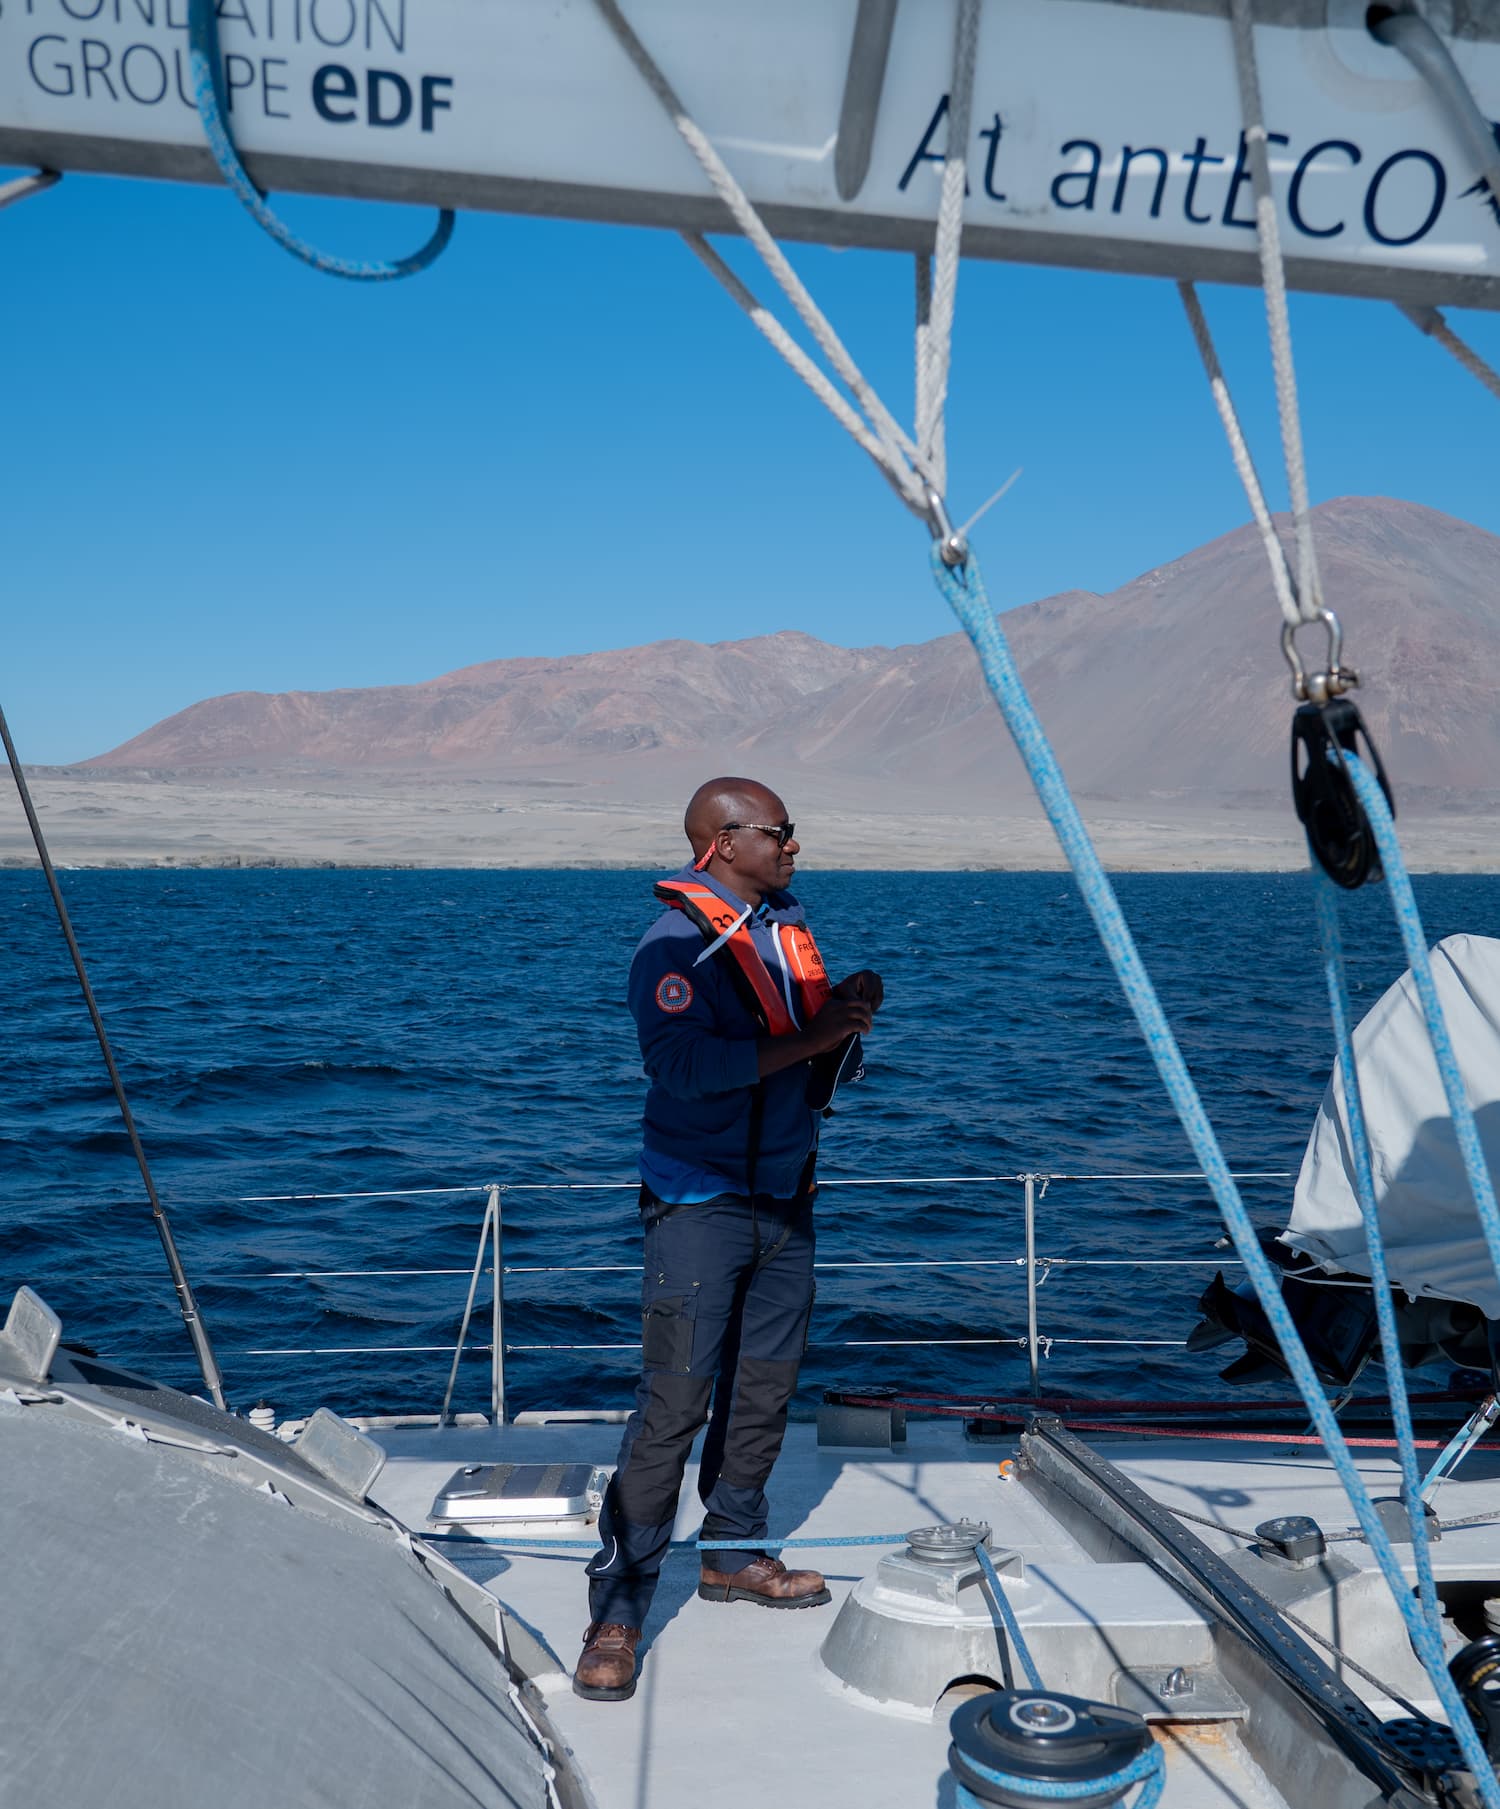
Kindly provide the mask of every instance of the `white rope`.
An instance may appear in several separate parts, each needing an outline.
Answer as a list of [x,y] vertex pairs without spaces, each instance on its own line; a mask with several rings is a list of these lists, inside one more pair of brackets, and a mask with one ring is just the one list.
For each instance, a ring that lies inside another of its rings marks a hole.
[[750,241],[830,364],[859,403],[883,451],[882,467],[915,513],[928,514],[922,485],[932,477],[914,442],[895,421],[801,281],[745,193],[620,10],[617,0],[594,0],[600,14],[673,123],[744,236]]
[[1302,620],[1292,577],[1247,443],[1242,430],[1195,287],[1191,282],[1181,281],[1177,285],[1229,444],[1235,468],[1247,495],[1270,567],[1276,598],[1286,621],[1296,628]]
[[1236,70],[1255,201],[1257,235],[1279,417],[1297,551],[1297,603],[1300,621],[1318,620],[1325,605],[1314,546],[1281,245],[1270,172],[1267,137],[1255,55],[1251,0],[1230,0]]
[[959,0],[956,20],[948,124],[936,233],[930,316],[920,364],[916,424],[917,443],[940,495],[946,493],[946,454],[944,424],[965,197],[972,98],[980,16],[980,0]]
[[915,321],[914,352],[915,356],[914,421],[920,423],[923,413],[932,305],[932,258],[930,252],[922,251],[915,255]]
[[51,187],[61,180],[61,172],[50,170],[41,170],[12,179],[0,186],[0,211]]
[[1500,399],[1500,374],[1450,327],[1439,310],[1433,307],[1418,308],[1398,304],[1403,315],[1425,335],[1434,339],[1446,350],[1493,395]]
[[899,476],[907,467],[893,468],[884,446],[816,362],[799,346],[779,320],[762,304],[700,233],[683,232],[684,241],[779,354],[894,485],[903,501],[909,501]]

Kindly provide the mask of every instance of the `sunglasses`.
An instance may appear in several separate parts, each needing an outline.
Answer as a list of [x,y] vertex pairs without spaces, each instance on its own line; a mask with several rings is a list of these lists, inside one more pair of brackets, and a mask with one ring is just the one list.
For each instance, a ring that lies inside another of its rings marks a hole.
[[788,822],[777,826],[749,823],[731,822],[721,826],[720,832],[739,829],[759,831],[775,838],[780,848],[784,849],[795,834],[795,824]]

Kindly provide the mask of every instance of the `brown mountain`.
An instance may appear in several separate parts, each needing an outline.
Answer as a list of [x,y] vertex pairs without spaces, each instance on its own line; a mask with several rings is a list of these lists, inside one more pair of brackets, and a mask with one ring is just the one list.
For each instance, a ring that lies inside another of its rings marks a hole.
[[[961,635],[898,648],[843,649],[788,632],[709,646],[687,641],[555,659],[494,660],[415,685],[315,693],[237,693],[200,702],[86,765],[119,768],[482,773],[641,773],[755,762],[818,780],[825,793],[877,781],[901,791],[964,799],[1020,795],[1026,781]],[[1246,526],[1104,595],[1072,591],[1006,612],[1002,622],[1073,785],[1084,795],[1125,800],[1210,800],[1284,793],[1291,700],[1278,644],[1279,620],[1257,536]],[[1441,805],[1446,793],[1500,792],[1500,721],[1494,703],[1500,676],[1500,538],[1424,507],[1385,499],[1339,498],[1315,511],[1325,595],[1345,623],[1345,655],[1366,680],[1358,699],[1405,798]],[[1322,655],[1322,631],[1309,627],[1298,640],[1308,661]]]

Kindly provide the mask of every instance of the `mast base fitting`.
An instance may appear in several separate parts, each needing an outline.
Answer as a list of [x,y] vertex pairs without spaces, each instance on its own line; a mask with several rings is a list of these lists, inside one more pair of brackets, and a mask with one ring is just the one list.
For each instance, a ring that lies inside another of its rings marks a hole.
[[[1145,1720],[1131,1710],[1047,1691],[1000,1690],[963,1704],[952,1716],[949,1764],[961,1786],[978,1802],[1006,1809],[1033,1809],[1044,1792],[1037,1785],[1068,1786],[1066,1801],[1076,1809],[1105,1809],[1124,1800],[1137,1781],[1118,1782],[1119,1773],[1143,1755],[1153,1742]],[[1097,1779],[1098,1791],[1087,1789]]]
[[1357,755],[1372,769],[1394,818],[1395,806],[1380,757],[1370,739],[1357,706],[1349,699],[1337,698],[1324,704],[1305,703],[1295,711],[1292,724],[1291,751],[1292,796],[1298,817],[1304,827],[1311,853],[1328,876],[1345,889],[1353,890],[1383,876],[1374,835],[1344,760],[1345,753]]

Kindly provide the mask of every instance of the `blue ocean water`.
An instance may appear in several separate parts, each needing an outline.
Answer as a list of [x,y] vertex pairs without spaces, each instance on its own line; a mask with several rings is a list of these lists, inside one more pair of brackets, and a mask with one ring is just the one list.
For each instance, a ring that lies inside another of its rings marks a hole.
[[[490,1181],[503,1183],[510,1406],[625,1405],[633,1382],[634,1350],[639,1335],[634,1188],[556,1185],[631,1181],[642,1080],[623,988],[631,947],[655,911],[648,874],[621,872],[74,872],[62,881],[149,1155],[236,1405],[264,1398],[281,1410],[433,1411],[441,1398]],[[868,1048],[869,1074],[825,1127],[823,1178],[1188,1174],[1192,1161],[1069,878],[1056,874],[810,872],[798,883],[831,969],[880,968],[888,999]],[[0,1095],[0,1295],[29,1282],[62,1314],[66,1335],[180,1385],[200,1386],[135,1168],[40,875],[0,872],[0,966],[10,1032]],[[1235,1169],[1295,1172],[1333,1059],[1306,875],[1122,875],[1118,890]],[[826,1386],[1017,1390],[1027,1359],[1015,1341],[1025,1332],[1020,1185],[943,1180],[824,1189],[819,1200],[819,1295],[801,1403]],[[1177,1347],[1217,1261],[1218,1215],[1201,1180],[1053,1180],[1038,1211],[1041,1253],[1076,1261],[1054,1270],[1039,1295],[1046,1386],[1085,1395],[1215,1391],[1213,1360],[1188,1361]],[[1345,922],[1357,1011],[1365,1009],[1404,967],[1383,887],[1348,898]],[[1417,892],[1431,937],[1500,924],[1500,877],[1419,878]],[[1243,1184],[1259,1220],[1284,1223],[1290,1179]],[[489,1359],[478,1352],[461,1366],[458,1407],[486,1406]]]

